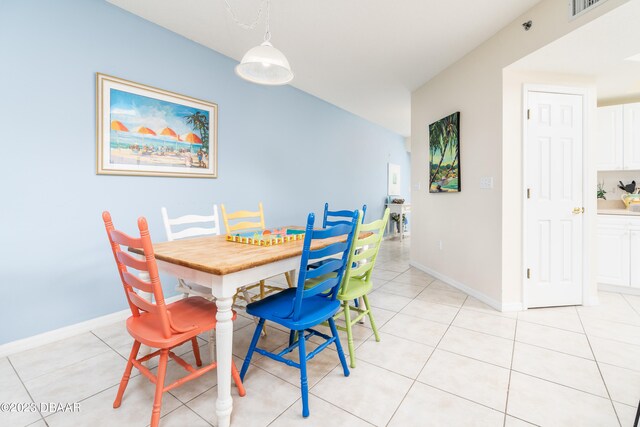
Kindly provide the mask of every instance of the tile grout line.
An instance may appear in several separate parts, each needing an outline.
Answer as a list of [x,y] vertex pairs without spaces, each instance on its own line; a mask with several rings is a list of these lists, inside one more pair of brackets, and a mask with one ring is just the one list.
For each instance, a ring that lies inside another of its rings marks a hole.
[[593,355],[595,363],[599,373],[613,409],[619,424],[622,427],[622,423],[610,394],[609,389],[603,375],[598,361],[594,351],[593,350],[589,336],[586,332],[582,319],[578,310],[576,308],[576,312],[581,325],[584,331],[590,349]]
[[210,426],[214,427],[213,426],[213,424],[212,424],[199,414],[184,403],[181,405],[184,406],[188,410],[193,413],[198,417],[201,419]]
[[[11,361],[9,357],[6,357],[7,360],[21,384],[24,389],[27,393],[32,402],[35,403],[35,401],[32,396],[25,384],[20,375]],[[48,427],[48,424],[45,419],[45,418],[40,410],[39,406],[38,408],[38,414],[40,415],[42,422],[43,420]]]
[[507,415],[508,411],[509,397],[511,386],[511,381],[513,370],[513,363],[515,355],[515,350],[518,326],[518,320],[516,317],[516,321],[513,338],[512,355],[509,370],[509,377],[507,385],[507,393],[505,402],[503,427],[506,427]]
[[[309,393],[314,395],[315,397],[320,398],[320,397],[312,393],[313,389],[325,378],[336,368],[334,367],[328,372],[318,381],[314,384],[314,386],[309,388]],[[350,414],[360,419],[363,419],[358,416],[347,410],[338,406],[331,404],[335,406]],[[399,310],[398,312],[394,312],[396,313],[384,323],[386,324],[399,314]],[[370,334],[365,341],[374,336],[373,332],[372,328]],[[380,332],[380,329],[385,325],[382,325],[378,328]],[[391,372],[393,372],[387,369],[383,368],[381,368]],[[374,308],[383,309],[380,307],[376,307]],[[375,306],[371,305],[372,309],[373,308]],[[377,367],[377,365],[373,364],[372,365]],[[354,346],[354,352],[356,348]],[[340,362],[339,364],[336,366],[340,366]],[[368,423],[368,421],[364,420],[364,421]],[[332,402],[327,402],[328,403],[332,404],[331,403]],[[368,362],[366,362],[370,364],[372,363]],[[278,417],[282,415],[281,413]],[[389,311],[393,311],[391,310],[386,310]],[[405,270],[408,271],[408,270],[409,269]],[[321,399],[323,400],[327,401],[323,399]],[[399,273],[402,274],[404,273]],[[342,341],[341,344],[342,346]],[[344,348],[343,351],[344,353]]]
[[385,426],[388,426],[396,415],[398,410],[402,405],[410,391],[415,385],[417,381],[423,371],[440,344],[444,337],[447,333],[458,315],[464,304],[467,300],[469,296],[465,294],[465,298],[455,315],[452,319],[449,325],[440,338],[434,347],[433,351],[431,353],[416,376],[408,390],[405,393],[399,404],[395,409],[391,417]]
[[637,308],[633,305],[631,303],[624,294],[620,294],[625,302],[630,306],[633,311],[635,311],[639,316],[640,314],[640,310],[636,309]]

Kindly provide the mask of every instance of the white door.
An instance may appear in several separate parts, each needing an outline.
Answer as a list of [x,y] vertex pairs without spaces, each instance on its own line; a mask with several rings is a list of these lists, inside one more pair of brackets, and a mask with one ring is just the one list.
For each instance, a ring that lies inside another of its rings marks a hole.
[[614,106],[600,107],[597,111],[598,126],[597,143],[598,149],[597,170],[619,170],[623,168],[623,109],[622,105],[616,105]]
[[530,307],[573,305],[582,304],[582,257],[583,169],[583,138],[582,95],[528,91],[528,116],[526,128],[527,135],[524,150],[526,198],[525,209],[525,269],[527,277],[525,281],[525,306]]
[[640,169],[640,103],[634,103],[632,104],[627,104],[623,105],[624,117],[624,169]]

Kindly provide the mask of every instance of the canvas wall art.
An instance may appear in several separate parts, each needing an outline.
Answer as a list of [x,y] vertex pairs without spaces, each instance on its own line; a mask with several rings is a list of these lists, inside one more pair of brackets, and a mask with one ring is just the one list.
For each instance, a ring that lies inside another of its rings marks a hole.
[[217,178],[217,108],[216,104],[98,73],[97,80],[97,174]]
[[430,166],[429,181],[429,193],[461,192],[460,169],[460,136],[459,132],[460,116],[460,112],[456,112],[429,125],[429,162]]

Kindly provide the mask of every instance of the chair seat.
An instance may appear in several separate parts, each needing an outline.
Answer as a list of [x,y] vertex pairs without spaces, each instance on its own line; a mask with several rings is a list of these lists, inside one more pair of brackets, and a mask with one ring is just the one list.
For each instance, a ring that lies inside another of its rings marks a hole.
[[362,297],[370,292],[373,286],[373,282],[370,280],[368,281],[364,279],[352,277],[348,280],[347,292],[339,293],[337,298],[342,301],[346,301],[351,300]]
[[288,288],[276,294],[271,295],[262,300],[252,303],[247,306],[247,313],[251,315],[277,323],[289,329],[298,331],[309,328],[325,321],[334,315],[340,307],[340,302],[337,300],[331,301],[326,297],[319,295],[306,298],[302,301],[302,307],[300,319],[295,322],[292,317],[293,307],[297,288]]
[[[169,338],[165,337],[159,329],[157,316],[150,313],[143,313],[138,317],[131,316],[127,320],[126,325],[129,332],[135,339],[143,344],[156,348],[171,348],[184,342],[201,333],[215,328],[217,309],[216,304],[201,297],[189,297],[167,305],[167,309],[171,314],[171,320],[176,327],[183,329],[194,328],[186,332],[172,334]],[[233,320],[237,317],[234,311]]]

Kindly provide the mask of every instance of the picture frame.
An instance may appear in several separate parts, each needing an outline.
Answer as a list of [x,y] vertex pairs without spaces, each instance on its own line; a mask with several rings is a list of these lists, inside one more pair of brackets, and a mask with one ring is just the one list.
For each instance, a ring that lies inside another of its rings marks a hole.
[[401,169],[399,164],[388,163],[388,196],[397,196],[401,195]]
[[460,167],[460,112],[456,112],[429,125],[429,193],[453,193],[461,191]]
[[217,104],[96,72],[96,174],[104,175],[155,176],[201,178],[217,178],[217,152],[218,108]]

